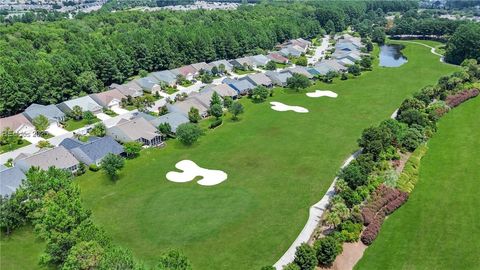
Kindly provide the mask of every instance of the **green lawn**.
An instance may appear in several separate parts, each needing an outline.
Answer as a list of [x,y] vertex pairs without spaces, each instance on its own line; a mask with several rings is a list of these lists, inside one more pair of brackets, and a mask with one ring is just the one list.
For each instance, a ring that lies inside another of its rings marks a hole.
[[22,139],[21,143],[20,144],[6,145],[0,145],[0,153],[3,153],[15,150],[28,145],[31,144],[31,143],[26,140]]
[[171,87],[167,87],[165,90],[166,93],[169,94],[173,94],[179,91],[178,90],[178,89]]
[[[85,119],[79,120],[78,121],[71,119],[70,119],[66,121],[65,126],[64,128],[68,131],[73,131],[77,129],[81,128],[87,125],[89,125]],[[101,119],[95,118],[91,124],[98,122]]]
[[9,236],[1,234],[0,249],[1,258],[0,259],[0,269],[11,270],[38,269],[42,269],[38,264],[45,245],[42,241],[36,239],[32,227],[26,227],[19,229]]
[[[312,86],[309,90],[326,89],[338,92],[339,98],[307,98],[304,93],[277,90],[275,96],[268,100],[306,107],[311,111],[306,114],[272,111],[268,102],[256,104],[245,98],[241,100],[246,109],[239,122],[225,121],[222,126],[208,132],[198,143],[191,147],[182,146],[175,140],[170,140],[164,149],[149,149],[142,152],[139,158],[127,161],[117,183],[112,183],[101,173],[88,172],[78,179],[86,206],[92,210],[95,222],[104,228],[117,243],[133,250],[136,256],[150,265],[155,264],[161,252],[170,248],[180,248],[187,254],[196,269],[258,269],[264,265],[273,264],[287,249],[303,227],[308,217],[308,208],[323,196],[343,160],[356,150],[356,140],[363,129],[390,116],[406,96],[426,85],[435,83],[440,76],[455,71],[456,67],[443,64],[423,46],[408,44],[404,52],[410,61],[399,68],[384,68],[376,66],[374,71],[368,72],[357,78]],[[216,186],[204,187],[192,182],[181,184],[169,182],[165,178],[166,172],[173,170],[175,164],[184,159],[190,159],[203,167],[222,170],[228,173],[228,180]]]
[[237,69],[233,71],[235,74],[240,75],[249,74],[256,73],[256,71],[254,70],[243,70]]
[[479,224],[480,216],[480,208],[478,202],[478,189],[480,181],[479,169],[480,165],[479,153],[480,145],[480,122],[476,116],[480,107],[480,98],[475,98],[448,113],[439,123],[438,133],[428,142],[429,149],[421,164],[419,181],[406,204],[385,221],[379,236],[371,247],[367,249],[363,258],[357,265],[355,269],[479,269],[480,265],[480,228]]

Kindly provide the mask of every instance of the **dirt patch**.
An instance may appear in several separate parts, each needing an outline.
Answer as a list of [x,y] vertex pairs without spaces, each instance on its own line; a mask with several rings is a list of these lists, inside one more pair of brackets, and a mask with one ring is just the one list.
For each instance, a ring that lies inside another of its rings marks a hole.
[[409,152],[405,153],[400,153],[400,158],[401,159],[392,161],[394,163],[392,164],[395,169],[395,170],[397,173],[401,173],[402,172],[405,165],[408,160],[412,154],[412,152]]
[[343,243],[343,252],[337,257],[332,266],[328,267],[317,267],[317,269],[328,270],[349,270],[354,268],[355,264],[362,258],[364,251],[368,247],[360,241],[354,243]]

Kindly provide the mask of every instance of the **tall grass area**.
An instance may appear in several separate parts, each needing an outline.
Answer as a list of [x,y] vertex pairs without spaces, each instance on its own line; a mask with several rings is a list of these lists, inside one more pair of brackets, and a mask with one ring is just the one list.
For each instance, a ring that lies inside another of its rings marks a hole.
[[480,122],[477,118],[480,106],[480,98],[475,98],[456,108],[441,119],[438,124],[438,131],[428,143],[429,149],[421,162],[419,179],[407,203],[390,217],[385,222],[377,239],[366,251],[361,261],[356,265],[356,269],[479,269],[480,261],[478,254],[480,247],[480,227],[477,223],[480,219],[480,208],[478,202],[478,195],[480,179],[479,169],[480,165]]

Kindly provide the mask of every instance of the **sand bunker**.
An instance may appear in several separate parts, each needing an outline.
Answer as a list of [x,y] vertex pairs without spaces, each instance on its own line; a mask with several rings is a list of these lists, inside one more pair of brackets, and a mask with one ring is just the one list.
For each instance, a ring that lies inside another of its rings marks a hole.
[[308,109],[298,106],[292,106],[288,105],[278,102],[271,102],[269,103],[273,106],[271,107],[273,110],[280,111],[293,111],[299,113],[307,113],[309,112]]
[[205,169],[200,167],[194,162],[190,160],[182,160],[175,165],[175,167],[183,172],[170,171],[166,174],[166,178],[170,181],[180,183],[188,182],[199,176],[203,178],[196,183],[205,186],[211,186],[219,184],[227,179],[227,174],[220,170],[213,170]]
[[334,92],[327,90],[316,90],[315,92],[307,93],[306,95],[309,97],[315,98],[319,97],[323,97],[324,96],[334,98],[338,97],[338,94]]

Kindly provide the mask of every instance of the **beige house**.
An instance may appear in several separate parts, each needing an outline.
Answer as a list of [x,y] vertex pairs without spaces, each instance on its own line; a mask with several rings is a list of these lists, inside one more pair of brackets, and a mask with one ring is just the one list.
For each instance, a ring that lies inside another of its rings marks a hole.
[[16,115],[15,115],[0,119],[0,132],[2,132],[8,128],[14,132],[24,137],[32,136],[35,135],[35,128],[31,122],[22,114],[18,114]]
[[153,125],[143,118],[135,118],[130,120],[123,119],[119,122],[115,126],[108,128],[106,134],[110,136],[116,140],[124,143],[127,142],[131,142],[135,141],[143,143],[143,145],[148,146],[157,146],[163,144],[162,137],[158,130]]

